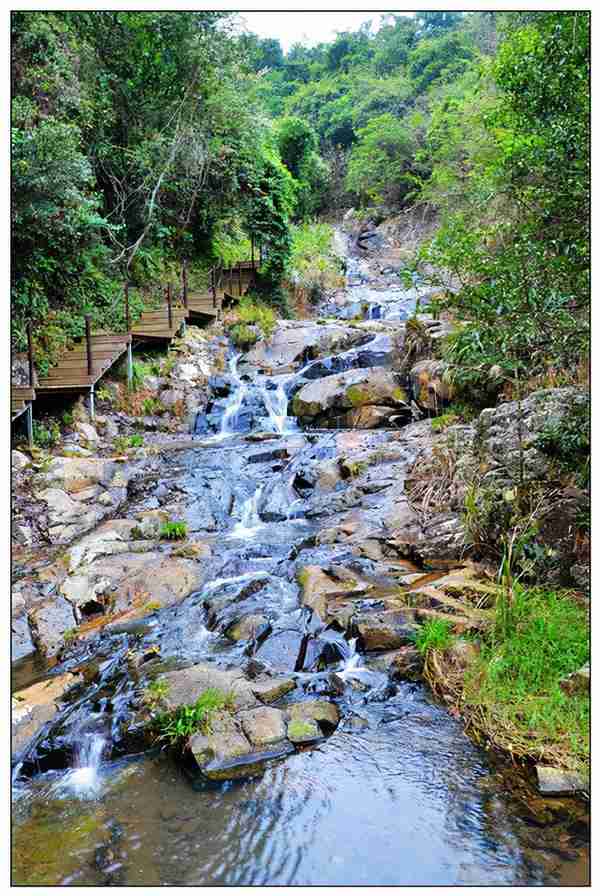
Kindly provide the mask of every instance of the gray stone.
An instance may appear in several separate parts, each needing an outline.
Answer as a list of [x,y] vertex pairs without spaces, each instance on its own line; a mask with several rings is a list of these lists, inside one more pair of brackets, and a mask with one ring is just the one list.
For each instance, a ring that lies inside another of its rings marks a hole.
[[302,721],[310,721],[318,723],[324,733],[329,733],[337,727],[340,719],[340,715],[338,707],[330,701],[317,699],[319,700],[308,700],[297,703],[286,705],[286,711],[288,716],[291,721],[297,720]]
[[12,619],[11,624],[11,658],[13,662],[21,659],[35,652],[35,646],[32,639],[27,617],[24,615]]
[[589,782],[575,772],[553,767],[537,765],[536,770],[538,781],[538,788],[541,793],[548,796],[573,794],[579,792],[589,792]]
[[279,742],[286,737],[286,728],[284,716],[280,710],[265,706],[258,708],[242,712],[238,716],[245,734],[255,748],[263,748]]
[[59,651],[64,642],[64,632],[74,628],[76,622],[72,606],[68,601],[61,597],[52,597],[43,601],[32,609],[29,613],[29,621],[34,642],[39,650],[47,656],[53,656]]
[[11,455],[11,464],[13,473],[17,473],[20,472],[30,465],[31,461],[25,454],[16,450],[12,450]]
[[30,686],[13,694],[11,718],[12,726],[12,754],[18,754],[29,742],[41,728],[44,724],[52,720],[58,712],[62,699],[71,688],[82,681],[82,676],[67,672]]
[[392,610],[375,613],[366,613],[355,616],[354,621],[365,651],[384,650],[389,650],[412,644],[419,628],[406,613]]
[[589,662],[583,666],[562,679],[559,684],[564,693],[570,696],[589,693],[590,689],[590,665]]

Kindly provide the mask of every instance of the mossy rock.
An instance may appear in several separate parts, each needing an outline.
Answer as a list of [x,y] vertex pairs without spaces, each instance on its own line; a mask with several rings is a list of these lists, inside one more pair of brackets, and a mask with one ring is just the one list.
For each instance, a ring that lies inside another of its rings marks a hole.
[[315,741],[321,739],[322,735],[321,731],[318,725],[315,721],[310,721],[295,719],[289,722],[287,728],[288,739],[293,743],[310,743]]

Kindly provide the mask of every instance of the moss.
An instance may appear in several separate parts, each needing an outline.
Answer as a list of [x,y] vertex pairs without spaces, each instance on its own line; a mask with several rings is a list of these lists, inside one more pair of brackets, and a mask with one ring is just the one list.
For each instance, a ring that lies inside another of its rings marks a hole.
[[353,407],[359,407],[369,403],[371,400],[371,393],[367,386],[363,385],[351,385],[346,392],[346,397]]
[[308,583],[309,577],[309,571],[305,568],[301,568],[303,569],[298,570],[296,574],[296,579],[301,588],[305,589]]
[[31,815],[22,825],[15,825],[13,832],[12,871],[13,885],[56,886],[68,875],[81,867],[85,852],[89,852],[91,859],[93,849],[101,839],[102,811],[97,808],[85,814],[79,805],[65,814],[65,805],[54,800],[34,807]]
[[408,397],[404,388],[398,387],[392,391],[392,396],[395,401],[401,403],[408,403]]
[[313,737],[318,736],[319,732],[316,723],[308,721],[297,720],[293,720],[288,723],[288,737],[293,740],[300,740]]

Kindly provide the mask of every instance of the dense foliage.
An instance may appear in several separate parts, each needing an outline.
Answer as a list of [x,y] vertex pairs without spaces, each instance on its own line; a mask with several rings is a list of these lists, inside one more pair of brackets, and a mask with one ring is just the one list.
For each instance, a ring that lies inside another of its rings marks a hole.
[[132,292],[133,311],[141,310],[140,290],[156,289],[169,278],[176,284],[183,257],[206,268],[216,261],[228,263],[249,252],[251,233],[264,249],[259,288],[267,297],[276,297],[290,254],[289,224],[303,189],[302,178],[312,174],[301,167],[298,183],[280,158],[276,131],[255,97],[255,80],[228,25],[230,19],[222,13],[96,12],[17,12],[12,17],[13,130],[12,279],[13,334],[17,348],[23,348],[26,321],[35,321],[36,357],[41,370],[67,337],[82,334],[86,312],[97,322],[118,327],[124,323],[122,290],[125,277],[138,289]]

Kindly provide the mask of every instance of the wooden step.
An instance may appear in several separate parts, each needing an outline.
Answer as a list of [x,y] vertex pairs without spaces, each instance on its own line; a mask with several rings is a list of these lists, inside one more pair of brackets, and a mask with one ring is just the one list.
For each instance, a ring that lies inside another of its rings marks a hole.
[[33,400],[35,397],[35,391],[32,387],[26,386],[12,386],[11,389],[11,397],[21,401]]

